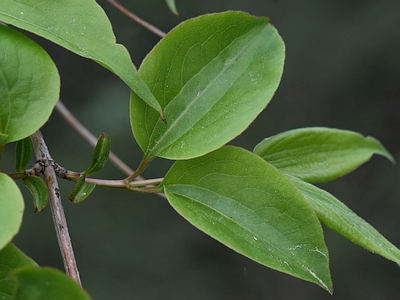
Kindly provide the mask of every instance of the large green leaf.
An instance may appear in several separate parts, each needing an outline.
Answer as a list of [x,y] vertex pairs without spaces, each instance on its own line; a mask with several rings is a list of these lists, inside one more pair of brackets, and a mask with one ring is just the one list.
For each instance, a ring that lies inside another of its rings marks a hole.
[[23,253],[16,247],[10,243],[0,251],[0,299],[5,300],[10,300],[15,299],[13,295],[16,282],[9,277],[10,272],[18,268],[26,266],[37,266],[37,264]]
[[24,207],[24,203],[22,195],[18,187],[14,181],[7,175],[0,172],[0,249],[10,242],[12,238],[16,235],[19,230],[22,220]]
[[148,84],[164,110],[168,123],[164,124],[136,95],[131,94],[131,121],[133,132],[138,143],[149,159],[155,156],[173,159],[187,159],[203,155],[222,146],[242,132],[266,106],[271,99],[279,83],[283,69],[284,57],[284,44],[276,30],[269,22],[267,18],[257,18],[241,12],[227,12],[201,16],[183,23],[168,33],[143,61],[139,71],[142,77]]
[[23,35],[12,29],[0,24],[0,134],[8,136],[3,143],[8,143],[22,139],[30,135],[40,128],[48,119],[59,97],[60,82],[57,69],[48,54],[38,45]]
[[311,184],[305,182],[291,175],[289,178],[294,183],[304,196],[310,203],[315,211],[319,219],[328,227],[334,230],[356,244],[361,246],[366,249],[395,262],[400,266],[400,250],[382,236],[378,231],[348,208],[348,207],[329,193]]
[[352,171],[371,158],[372,154],[378,154],[387,158],[393,162],[394,160],[390,154],[382,145],[379,141],[371,137],[364,137],[360,134],[351,131],[318,127],[291,130],[265,139],[255,147],[254,152],[268,162],[284,172],[295,176],[307,182],[323,182],[331,180],[344,175]]
[[328,252],[324,242],[321,226],[313,210],[295,186],[280,172],[257,156],[243,149],[230,146],[226,146],[204,156],[190,160],[176,162],[171,168],[161,184],[170,203],[181,215],[198,228],[232,249],[266,266],[317,284],[327,290],[332,291],[328,262]]
[[110,22],[101,7],[94,0],[54,0],[50,1],[32,0],[0,0],[0,21],[13,25],[43,37],[83,57],[91,59],[110,70],[118,76],[136,93],[147,103],[161,114],[161,107],[150,91],[147,85],[141,80],[126,48],[116,42]]
[[31,267],[23,267],[12,272],[12,278],[17,281],[17,287],[15,293],[15,300],[62,300],[87,300],[91,299],[87,293],[77,284],[70,278],[56,269]]

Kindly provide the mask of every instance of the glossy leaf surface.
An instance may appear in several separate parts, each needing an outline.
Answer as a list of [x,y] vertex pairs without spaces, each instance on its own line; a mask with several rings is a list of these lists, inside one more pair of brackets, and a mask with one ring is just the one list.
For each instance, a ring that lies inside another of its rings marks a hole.
[[27,178],[23,180],[23,184],[29,189],[33,198],[34,207],[34,211],[38,213],[43,211],[46,207],[48,203],[48,195],[47,188],[43,180],[40,178],[36,176],[28,176]]
[[385,149],[379,141],[371,137],[365,137],[355,132],[344,130],[316,127],[314,128],[306,128],[291,130],[265,139],[255,147],[254,152],[268,162],[284,172],[290,174],[308,182],[323,182],[331,180],[344,175],[352,171],[371,158],[372,154],[378,154],[387,158],[393,162],[393,159],[389,152]]
[[[60,82],[58,72],[53,62],[47,53],[38,45],[20,33],[0,24],[0,133],[6,136],[4,143],[8,143],[22,139],[29,136],[41,127],[48,119],[59,97]],[[2,3],[0,1],[0,11]]]
[[16,146],[16,168],[17,172],[22,173],[24,173],[27,165],[30,162],[33,152],[32,142],[28,136],[27,138],[17,141]]
[[12,274],[12,278],[17,281],[17,287],[14,300],[42,300],[46,299],[69,300],[73,299],[76,300],[89,300],[90,298],[88,294],[82,289],[70,278],[63,273],[55,269],[49,268],[26,267],[15,270]]
[[75,204],[77,204],[81,202],[87,198],[97,185],[93,183],[86,183],[85,181],[86,175],[83,175],[78,181],[68,196],[69,200]]
[[382,236],[378,231],[348,208],[348,207],[329,193],[311,184],[305,182],[295,177],[291,176],[290,178],[297,187],[312,206],[320,220],[328,227],[337,232],[351,241],[370,251],[380,255],[400,265],[400,250]]
[[106,134],[101,134],[98,139],[92,158],[92,161],[90,166],[88,169],[85,173],[85,175],[89,175],[97,172],[101,170],[105,165],[108,160],[109,155],[111,147],[110,137]]
[[26,266],[37,266],[37,264],[23,253],[15,246],[11,243],[8,243],[0,252],[0,298],[3,300],[11,300],[15,299],[13,295],[15,286],[15,281],[9,277],[10,272],[18,268]]
[[23,198],[19,189],[15,182],[9,176],[5,174],[0,172],[0,240],[0,249],[1,249],[10,242],[12,238],[16,235],[19,230],[22,220],[24,207],[24,203]]
[[161,184],[170,203],[182,216],[195,226],[227,246],[259,263],[269,267],[315,283],[329,291],[332,289],[328,263],[328,252],[324,242],[321,225],[311,207],[298,190],[283,174],[257,156],[243,149],[229,146],[225,146],[200,158],[176,162],[171,168]]
[[126,48],[120,44],[116,44],[116,40],[110,23],[102,8],[94,0],[58,0],[52,1],[30,0],[0,0],[0,21],[7,23],[41,36],[83,57],[91,59],[110,70],[118,76],[136,93],[147,103],[161,114],[161,107],[150,91],[147,85],[141,80]]
[[147,157],[158,156],[171,159],[187,159],[203,155],[222,146],[245,130],[248,126],[270,101],[279,83],[283,69],[284,55],[284,44],[276,30],[269,22],[268,18],[257,18],[241,12],[228,12],[216,14],[206,15],[184,22],[168,33],[143,61],[139,73],[148,84],[163,108],[168,124],[164,123],[142,102],[132,93],[131,98],[131,121],[133,132],[137,141]]

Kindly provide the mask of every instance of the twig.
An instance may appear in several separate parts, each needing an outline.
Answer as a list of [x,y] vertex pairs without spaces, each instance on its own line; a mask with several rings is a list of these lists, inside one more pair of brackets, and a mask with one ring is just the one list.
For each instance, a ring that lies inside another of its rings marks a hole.
[[114,0],[108,0],[109,4],[110,3],[124,14],[145,28],[158,36],[162,38],[167,34],[156,27],[140,18],[136,15],[128,10],[116,1]]
[[[75,117],[59,99],[56,105],[56,109],[70,126],[71,126],[73,130],[93,147],[95,147],[97,142],[97,138],[81,123]],[[117,156],[112,152],[109,153],[109,158],[114,164],[117,167],[128,176],[129,176],[135,172],[127,165]],[[139,180],[145,180],[141,177],[138,177]]]
[[[59,100],[55,107],[58,112],[71,127],[74,131],[86,141],[93,147],[96,147],[97,140],[95,136],[81,123],[77,119],[68,109],[62,102],[63,101]],[[125,173],[126,175],[131,177],[136,172],[127,165],[116,155],[111,151],[109,155],[109,159],[113,162],[115,166]],[[140,176],[135,176],[135,181],[144,181],[147,180]],[[167,197],[162,193],[157,193],[157,195],[165,199]]]
[[[140,181],[126,182],[126,180],[114,180],[100,179],[88,177],[86,179],[85,177],[85,182],[89,183],[93,183],[99,186],[107,187],[112,188],[119,188],[131,190],[135,191],[138,188],[153,188],[157,187],[155,185],[159,184],[163,179],[164,178],[159,178]],[[76,179],[73,181],[77,181]]]
[[47,187],[53,220],[57,235],[57,237],[63,260],[66,274],[81,286],[80,278],[69,233],[65,215],[61,201],[61,197],[55,172],[52,163],[52,159],[50,155],[46,144],[40,131],[37,131],[31,135],[31,139],[37,160],[41,160],[45,161],[44,179]]

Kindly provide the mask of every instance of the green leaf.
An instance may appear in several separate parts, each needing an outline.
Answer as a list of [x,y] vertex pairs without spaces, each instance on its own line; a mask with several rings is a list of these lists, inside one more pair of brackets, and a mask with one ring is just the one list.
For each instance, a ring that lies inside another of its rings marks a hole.
[[32,195],[33,199],[34,207],[34,211],[38,213],[43,211],[47,205],[48,203],[48,195],[47,188],[43,180],[40,178],[36,176],[30,176],[30,175],[25,179],[23,180],[23,184],[28,188]]
[[68,196],[69,200],[75,204],[77,204],[81,202],[87,198],[97,185],[93,183],[86,183],[85,181],[86,177],[85,173],[78,181]]
[[307,182],[326,182],[349,173],[371,158],[372,154],[379,154],[394,162],[392,157],[379,141],[371,137],[364,137],[357,133],[351,131],[319,127],[290,130],[265,139],[255,147],[254,153],[260,156],[265,160],[287,174],[295,176]]
[[6,134],[4,134],[0,132],[0,160],[2,156],[2,152],[4,148],[5,143],[6,145],[6,139],[7,141],[8,135]]
[[57,300],[86,300],[90,299],[89,295],[77,284],[70,278],[61,272],[55,269],[49,268],[26,267],[15,270],[12,274],[12,278],[17,281],[17,288],[15,294],[15,300],[44,300],[42,299],[50,300],[52,299]]
[[133,94],[131,96],[131,123],[133,132],[138,143],[145,153],[146,158],[157,156],[172,159],[187,159],[203,155],[220,147],[244,131],[248,126],[270,101],[279,83],[282,74],[284,59],[284,44],[276,30],[269,22],[267,18],[257,18],[241,12],[227,12],[202,16],[184,22],[168,33],[143,61],[139,71],[142,77],[148,84],[163,108],[168,123],[164,124],[154,113]]
[[70,193],[68,197],[73,204],[78,204],[87,198],[97,185],[93,183],[86,183],[85,181],[87,176],[101,170],[107,162],[110,151],[111,146],[110,137],[106,134],[101,134],[98,139],[92,158],[92,162],[90,166],[82,175]]
[[348,207],[329,193],[315,186],[305,182],[293,176],[288,177],[297,187],[312,206],[318,217],[325,225],[348,239],[354,243],[370,251],[380,255],[396,263],[400,266],[400,250],[383,237],[378,231],[348,208]]
[[17,172],[22,173],[24,173],[27,165],[30,162],[33,152],[32,142],[28,136],[27,138],[17,141],[16,146],[16,168]]
[[16,235],[19,230],[22,220],[24,207],[24,203],[22,195],[18,187],[14,181],[7,175],[0,172],[0,230],[0,249],[10,242],[12,238]]
[[94,0],[60,0],[52,1],[30,0],[0,0],[0,21],[7,23],[41,36],[83,57],[91,59],[110,70],[118,76],[143,100],[162,115],[161,107],[150,91],[148,87],[139,76],[135,67],[126,48],[116,42],[110,22],[102,8]]
[[86,172],[85,171],[85,175],[89,175],[97,172],[101,170],[105,165],[108,159],[110,151],[111,146],[110,137],[106,134],[101,134],[98,139],[92,158],[92,162],[90,166]]
[[176,8],[175,0],[166,0],[166,2],[168,6],[172,13],[175,13],[173,14],[177,15],[179,14]]
[[15,300],[13,294],[16,282],[9,277],[9,273],[14,270],[21,267],[28,266],[38,266],[35,262],[24,254],[24,253],[11,243],[8,243],[0,252],[0,295],[2,300]]
[[[53,62],[46,52],[38,45],[23,35],[12,29],[0,24],[0,134],[8,136],[3,143],[8,143],[22,139],[30,135],[40,128],[48,119],[59,97],[60,83],[58,72]],[[2,8],[4,1],[0,1],[0,11]]]
[[161,184],[170,204],[185,218],[195,226],[227,246],[263,265],[317,284],[329,292],[333,291],[329,271],[328,252],[325,245],[321,226],[313,210],[295,186],[280,172],[257,156],[243,149],[230,146],[226,146],[204,156],[190,160],[176,162],[171,168]]

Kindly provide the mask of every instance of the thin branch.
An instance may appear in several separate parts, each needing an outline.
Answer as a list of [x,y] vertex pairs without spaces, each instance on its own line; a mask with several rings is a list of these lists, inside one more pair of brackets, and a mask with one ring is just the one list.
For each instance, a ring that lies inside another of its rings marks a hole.
[[129,183],[129,186],[134,187],[148,186],[160,184],[164,178],[157,178],[153,179],[149,179],[141,181],[134,181]]
[[[159,184],[163,179],[164,178],[159,178],[140,181],[126,182],[126,180],[114,180],[100,179],[88,177],[86,179],[85,177],[85,182],[89,183],[93,183],[99,186],[107,187],[112,188],[119,188],[131,190],[135,191],[135,188],[153,188],[157,187],[155,185]],[[76,180],[73,181],[77,181],[77,178]]]
[[158,36],[162,38],[167,34],[153,25],[147,22],[140,18],[136,15],[128,10],[116,1],[114,0],[108,0],[109,4],[110,3],[124,14],[145,28]]
[[130,175],[125,181],[128,183],[133,181],[136,180],[142,180],[139,174],[141,174],[147,167],[151,161],[151,160],[142,159],[138,167],[135,172]]
[[52,163],[53,161],[50,155],[46,144],[40,131],[38,131],[31,135],[31,139],[37,160],[45,161],[44,179],[47,187],[53,220],[57,235],[57,237],[63,260],[66,274],[81,286],[80,278],[69,233],[65,215],[61,201],[61,197],[55,172]]
[[[93,147],[95,147],[97,142],[97,138],[81,123],[76,118],[59,99],[55,107],[57,111],[78,135],[82,137],[86,141]],[[114,165],[118,168],[128,176],[132,175],[135,172],[117,156],[111,151],[108,158],[114,163]],[[138,180],[145,180],[141,177],[138,177]]]
[[[95,136],[81,123],[77,119],[68,109],[62,102],[60,99],[56,104],[55,108],[74,131],[93,147],[96,147],[97,140]],[[132,174],[135,174],[135,171],[133,170],[127,165],[116,155],[111,151],[109,155],[109,159],[113,162],[115,166],[125,173],[128,176],[132,177]],[[140,176],[135,176],[135,181],[145,181],[147,180]],[[167,197],[162,193],[157,193],[157,195],[165,199]],[[133,182],[130,182],[131,185],[134,186]]]

